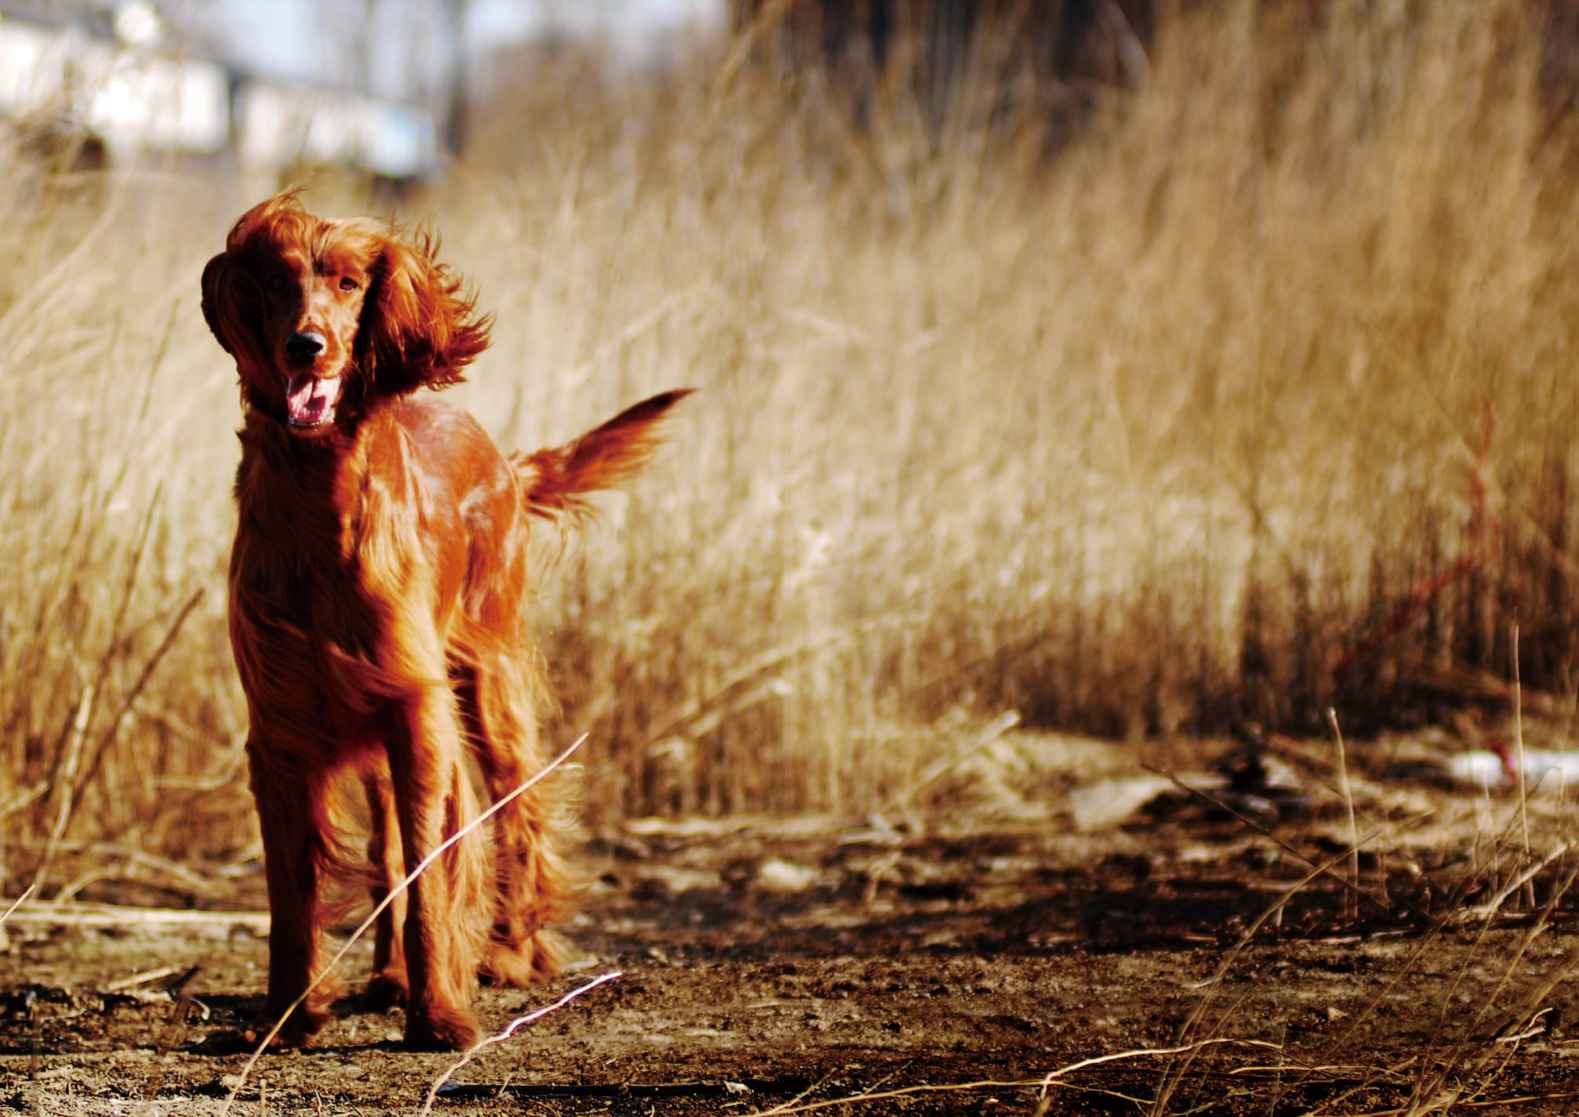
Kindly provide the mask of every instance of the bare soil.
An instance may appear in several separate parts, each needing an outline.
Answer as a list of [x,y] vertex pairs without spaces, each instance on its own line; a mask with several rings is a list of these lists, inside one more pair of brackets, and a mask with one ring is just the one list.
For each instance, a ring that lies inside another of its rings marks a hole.
[[[433,1104],[435,1114],[746,1114],[877,1094],[835,1111],[868,1114],[1093,1113],[1255,1114],[1415,1112],[1579,1113],[1578,985],[1569,980],[1575,919],[1566,884],[1577,866],[1561,853],[1521,888],[1516,873],[1554,848],[1561,803],[1533,811],[1530,859],[1510,797],[1430,786],[1377,752],[1357,776],[1357,829],[1369,836],[1351,889],[1347,809],[1307,764],[1308,795],[1231,799],[1236,815],[1181,791],[1084,833],[1072,826],[1067,792],[1104,775],[1137,773],[1134,751],[1089,744],[1079,764],[1033,774],[1012,811],[979,802],[950,816],[634,823],[588,844],[585,904],[570,930],[584,957],[570,973],[539,990],[483,990],[481,1018],[495,1028],[609,971],[622,975],[521,1030],[463,1067]],[[3,929],[10,942],[0,953],[0,1109],[42,1114],[218,1114],[247,1056],[231,1040],[260,1011],[266,959],[259,874],[226,885],[232,892],[105,882],[56,915],[22,908]],[[414,1114],[454,1057],[402,1051],[400,1011],[373,1012],[347,997],[314,1050],[266,1054],[241,1089],[234,1113]],[[366,972],[369,952],[360,943],[348,961],[348,981]],[[1224,1039],[1183,1054],[1138,1053]]]

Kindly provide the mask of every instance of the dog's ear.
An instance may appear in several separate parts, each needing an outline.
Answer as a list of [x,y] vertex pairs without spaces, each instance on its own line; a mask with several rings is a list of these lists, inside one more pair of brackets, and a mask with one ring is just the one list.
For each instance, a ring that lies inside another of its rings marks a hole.
[[227,352],[235,353],[233,347],[227,337],[226,317],[231,296],[229,292],[229,263],[227,254],[222,252],[210,259],[203,270],[201,284],[202,295],[201,306],[204,317],[214,337]]
[[227,251],[214,256],[205,266],[202,276],[202,310],[209,328],[220,345],[235,358],[240,371],[245,375],[249,368],[261,367],[263,348],[259,335],[258,308],[259,293],[253,280],[238,267]]
[[493,317],[476,313],[475,298],[463,290],[461,280],[436,258],[437,245],[427,234],[419,234],[410,244],[393,237],[385,238],[372,270],[373,278],[358,334],[359,362],[371,391],[385,395],[402,394],[423,386],[438,388],[463,381],[465,367],[487,347]]

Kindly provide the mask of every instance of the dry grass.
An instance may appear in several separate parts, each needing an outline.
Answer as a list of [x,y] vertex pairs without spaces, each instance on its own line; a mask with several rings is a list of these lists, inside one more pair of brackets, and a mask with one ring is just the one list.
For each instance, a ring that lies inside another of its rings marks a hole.
[[[854,809],[901,794],[932,760],[909,729],[961,710],[1121,734],[1214,729],[1241,715],[1312,730],[1330,703],[1349,729],[1432,714],[1432,687],[1455,670],[1507,669],[1509,622],[1521,621],[1524,684],[1569,694],[1575,616],[1572,504],[1579,276],[1568,218],[1575,177],[1564,121],[1554,127],[1537,89],[1540,37],[1527,4],[1325,5],[1322,25],[1279,24],[1303,8],[1236,1],[1165,26],[1145,89],[1099,102],[1088,129],[1051,161],[1033,119],[1005,120],[1000,90],[966,80],[941,121],[921,114],[903,82],[878,83],[864,128],[818,76],[703,63],[671,79],[626,88],[565,64],[519,95],[476,159],[400,211],[435,223],[454,262],[498,315],[497,343],[460,394],[511,447],[559,441],[656,388],[698,385],[656,467],[577,544],[545,538],[539,615],[564,714],[555,739],[590,731],[586,796],[596,822],[628,813]],[[35,864],[53,840],[130,839],[152,851],[235,851],[248,845],[252,818],[238,755],[245,719],[221,623],[237,410],[232,373],[197,313],[197,275],[235,214],[272,185],[123,172],[84,186],[17,174],[0,191],[0,349],[11,392],[0,444],[0,812],[8,813],[0,872]],[[325,185],[308,197],[323,212],[383,208]]]

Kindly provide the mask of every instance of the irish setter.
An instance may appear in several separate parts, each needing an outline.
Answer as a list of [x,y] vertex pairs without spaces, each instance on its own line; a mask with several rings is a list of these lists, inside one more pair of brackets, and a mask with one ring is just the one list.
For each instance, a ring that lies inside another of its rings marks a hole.
[[[229,571],[229,626],[233,653],[248,701],[251,783],[261,822],[271,917],[267,1012],[277,1018],[318,976],[326,878],[360,860],[345,851],[346,810],[335,792],[346,776],[359,779],[371,813],[370,856],[376,899],[477,814],[466,758],[474,757],[490,797],[498,800],[543,766],[537,728],[543,686],[526,619],[528,519],[584,509],[585,494],[630,477],[652,452],[657,425],[685,390],[653,396],[564,447],[505,458],[469,413],[418,389],[451,386],[489,343],[490,325],[424,233],[408,238],[371,220],[324,220],[305,211],[292,190],[245,212],[202,275],[203,315],[239,371],[244,415],[236,490],[239,518]],[[378,922],[371,994],[407,1003],[406,1042],[416,1048],[465,1048],[478,1036],[471,1004],[477,974],[517,985],[554,972],[562,947],[548,926],[563,910],[568,886],[555,847],[555,805],[535,788],[499,813],[490,838],[475,830],[425,871]],[[315,993],[281,1032],[287,1042],[306,1043],[324,1023],[332,993]]]

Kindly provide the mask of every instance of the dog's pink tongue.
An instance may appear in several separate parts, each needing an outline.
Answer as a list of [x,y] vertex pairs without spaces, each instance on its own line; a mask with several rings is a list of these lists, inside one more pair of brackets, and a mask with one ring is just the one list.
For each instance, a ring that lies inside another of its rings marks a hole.
[[287,389],[287,409],[289,421],[294,425],[315,425],[332,417],[332,412],[335,382],[327,382],[309,374],[303,374],[291,379]]

